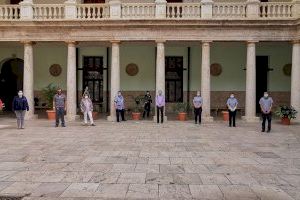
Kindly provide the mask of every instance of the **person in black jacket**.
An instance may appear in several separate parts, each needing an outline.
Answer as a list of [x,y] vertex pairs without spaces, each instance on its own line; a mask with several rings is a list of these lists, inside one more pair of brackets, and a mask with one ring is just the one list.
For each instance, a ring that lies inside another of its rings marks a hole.
[[13,103],[12,108],[16,115],[17,119],[17,123],[18,129],[24,129],[24,120],[26,111],[29,111],[29,107],[28,102],[25,96],[23,96],[23,92],[21,90],[18,92],[18,96],[15,96],[13,100]]
[[143,117],[144,119],[147,113],[147,115],[148,119],[149,117],[151,108],[152,98],[149,91],[147,91],[145,96],[144,99],[144,108]]

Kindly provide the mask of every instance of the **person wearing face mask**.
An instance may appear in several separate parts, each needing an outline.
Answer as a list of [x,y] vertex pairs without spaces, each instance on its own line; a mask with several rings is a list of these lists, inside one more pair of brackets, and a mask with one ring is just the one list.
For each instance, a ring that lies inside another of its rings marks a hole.
[[233,93],[232,93],[228,99],[226,104],[228,109],[229,115],[229,127],[234,126],[232,127],[236,127],[236,111],[238,104],[238,102]]
[[56,112],[56,122],[55,127],[57,127],[59,126],[59,122],[61,119],[61,123],[62,127],[66,127],[65,126],[64,114],[66,110],[66,98],[64,94],[62,94],[62,89],[59,88],[57,91],[57,94],[54,96],[53,101],[53,108]]
[[123,96],[122,95],[121,91],[120,90],[114,100],[115,107],[116,111],[117,118],[117,122],[121,122],[120,121],[119,115],[121,115],[122,121],[126,121],[125,118],[125,101]]
[[91,126],[95,126],[93,119],[92,113],[93,111],[93,104],[90,98],[88,93],[84,93],[83,97],[82,98],[80,106],[81,110],[84,115],[84,123],[86,126],[88,122],[87,118],[89,117]]
[[271,126],[272,114],[271,110],[272,110],[273,103],[273,99],[270,97],[269,96],[267,92],[264,92],[264,96],[261,98],[259,102],[262,114],[263,121],[262,124],[262,132],[265,132],[265,128],[266,120],[268,121],[268,127],[267,132],[270,132],[271,130]]
[[148,119],[149,117],[151,108],[152,98],[149,91],[147,91],[145,96],[144,99],[145,102],[144,107],[143,117],[144,119],[147,113],[147,115]]
[[13,102],[13,104],[12,108],[16,115],[17,119],[17,123],[18,129],[24,129],[24,120],[26,111],[29,111],[29,107],[28,102],[25,96],[23,96],[23,92],[21,90],[18,92],[18,96],[14,97]]
[[161,89],[160,91],[159,89],[158,94],[156,97],[156,101],[157,113],[157,123],[159,123],[159,113],[162,115],[160,115],[161,117],[161,123],[163,123],[164,119],[164,112],[165,102],[165,98]]
[[198,120],[200,125],[201,123],[202,107],[203,100],[201,96],[199,95],[201,95],[200,91],[197,91],[197,95],[195,96],[193,100],[194,110],[195,119],[195,123],[196,125]]

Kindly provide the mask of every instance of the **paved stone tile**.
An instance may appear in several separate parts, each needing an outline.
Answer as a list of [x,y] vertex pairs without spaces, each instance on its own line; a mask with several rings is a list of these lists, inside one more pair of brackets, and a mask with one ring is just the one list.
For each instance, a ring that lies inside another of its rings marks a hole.
[[226,185],[231,184],[230,182],[225,175],[221,174],[199,174],[200,177],[203,184],[208,185]]
[[0,192],[4,189],[14,183],[12,182],[0,182]]
[[184,171],[187,173],[208,173],[210,172],[205,165],[192,165],[186,164],[188,165],[183,165]]
[[137,164],[135,168],[134,172],[145,173],[159,173],[159,165],[149,164]]
[[198,199],[215,200],[219,200],[223,199],[223,195],[218,186],[216,185],[189,185],[190,190],[193,198]]
[[257,195],[250,189],[251,188],[247,186],[235,185],[220,185],[219,187],[221,190],[226,200],[242,200],[246,199],[257,200],[259,199]]
[[183,165],[159,165],[160,169],[160,173],[184,173],[185,171]]
[[230,180],[230,181],[232,184],[237,185],[258,185],[258,182],[249,174],[229,174],[225,176]]
[[11,194],[16,195],[14,194],[22,195],[29,194],[33,193],[33,192],[36,188],[40,186],[41,183],[25,182],[16,182],[7,187],[3,190],[0,193],[1,194]]
[[96,197],[98,197],[110,199],[124,199],[128,190],[129,185],[127,184],[100,184],[100,185],[96,191],[93,196]]
[[176,199],[180,200],[187,199],[192,199],[192,196],[189,188],[188,185],[159,185],[159,198],[162,199]]
[[296,187],[300,186],[300,175],[280,175],[279,177],[287,182],[291,185],[295,187]]
[[156,184],[130,184],[129,187],[128,191],[126,195],[126,198],[129,199],[157,199],[158,197],[158,185]]
[[177,184],[202,184],[202,182],[198,174],[182,173],[180,174],[173,174],[174,183]]
[[172,174],[153,173],[147,173],[146,176],[146,183],[151,184],[174,184],[174,180]]
[[170,163],[170,159],[167,157],[150,157],[148,163],[149,164],[162,164],[169,165]]
[[138,184],[144,184],[145,182],[146,177],[146,173],[121,173],[121,174],[117,182],[119,183],[123,183]]
[[111,172],[118,172],[127,173],[134,172],[135,170],[136,164],[114,164],[112,168]]
[[289,183],[285,180],[280,177],[276,174],[253,174],[250,176],[254,177],[259,184],[264,185],[275,185],[280,186],[285,185],[289,185]]
[[60,182],[68,183],[72,183],[73,181],[73,183],[77,182],[78,183],[82,183],[89,182],[89,181],[93,176],[96,173],[101,173],[99,172],[87,172],[75,171],[73,172],[65,172],[65,176],[63,178]]
[[12,176],[18,172],[14,171],[0,171],[0,181],[4,181]]
[[170,160],[171,165],[181,165],[188,164],[192,164],[192,162],[191,158],[181,157],[171,157]]
[[93,197],[96,191],[100,184],[98,183],[73,183],[59,196],[62,197]]
[[58,197],[69,187],[71,183],[43,183],[37,187],[33,192],[31,195],[31,196],[44,197]]
[[272,186],[267,186],[253,185],[255,186],[251,186],[252,191],[254,191],[258,197],[262,200],[293,200],[293,198],[279,188]]

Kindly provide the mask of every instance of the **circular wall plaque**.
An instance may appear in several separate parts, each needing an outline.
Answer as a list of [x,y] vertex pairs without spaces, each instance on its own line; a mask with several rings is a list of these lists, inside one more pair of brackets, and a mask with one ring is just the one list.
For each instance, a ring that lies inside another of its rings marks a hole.
[[284,75],[289,76],[291,76],[292,64],[287,64],[283,66],[283,71]]
[[49,69],[50,74],[53,76],[55,76],[55,77],[60,75],[62,71],[62,69],[60,65],[58,64],[52,64]]
[[218,63],[214,63],[212,64],[211,64],[210,68],[210,72],[212,76],[219,76],[222,72],[222,66]]
[[127,65],[126,68],[126,73],[130,76],[135,76],[139,71],[139,69],[137,65],[133,63],[131,63]]

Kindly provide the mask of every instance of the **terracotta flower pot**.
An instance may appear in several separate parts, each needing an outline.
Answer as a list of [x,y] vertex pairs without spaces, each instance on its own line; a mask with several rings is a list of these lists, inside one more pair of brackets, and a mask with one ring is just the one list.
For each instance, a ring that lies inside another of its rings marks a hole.
[[132,112],[132,119],[134,120],[138,120],[136,121],[140,120],[141,116],[141,113],[137,112]]
[[181,112],[179,113],[178,114],[178,120],[181,121],[186,121],[187,119],[187,113]]
[[98,119],[98,112],[93,111],[92,114],[93,119]]
[[284,117],[282,118],[281,119],[281,123],[284,125],[290,125],[290,119],[288,117]]
[[47,110],[46,113],[47,111],[48,120],[55,120],[56,118],[56,112],[53,110]]
[[229,121],[229,112],[227,111],[222,111],[223,117],[223,121]]

